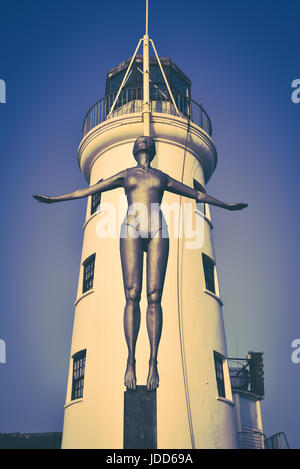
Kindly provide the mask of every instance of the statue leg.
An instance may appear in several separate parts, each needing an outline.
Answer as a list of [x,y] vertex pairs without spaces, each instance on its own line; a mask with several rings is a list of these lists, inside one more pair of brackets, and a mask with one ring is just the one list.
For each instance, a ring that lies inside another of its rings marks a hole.
[[136,343],[140,325],[140,305],[139,307],[142,285],[143,263],[143,253],[142,240],[139,238],[134,239],[129,236],[120,239],[120,249],[123,278],[126,301],[124,313],[124,329],[126,341],[128,349],[128,354],[127,365],[125,374],[124,383],[127,388],[132,390],[136,389],[135,356]]
[[147,318],[147,327],[150,345],[150,350],[149,371],[147,381],[147,389],[150,391],[156,389],[159,384],[159,377],[157,367],[157,356],[162,328],[162,315],[161,300],[168,258],[169,248],[169,238],[156,237],[149,240],[147,254],[147,295],[148,303],[146,320]]

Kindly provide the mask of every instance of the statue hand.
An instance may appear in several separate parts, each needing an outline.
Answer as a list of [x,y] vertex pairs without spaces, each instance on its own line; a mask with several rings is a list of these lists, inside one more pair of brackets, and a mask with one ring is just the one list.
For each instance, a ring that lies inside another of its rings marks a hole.
[[233,204],[228,204],[228,210],[232,211],[241,210],[249,206],[248,205],[247,203],[231,203]]
[[33,196],[38,202],[50,204],[56,201],[54,199],[53,197],[45,196],[38,194],[33,194]]

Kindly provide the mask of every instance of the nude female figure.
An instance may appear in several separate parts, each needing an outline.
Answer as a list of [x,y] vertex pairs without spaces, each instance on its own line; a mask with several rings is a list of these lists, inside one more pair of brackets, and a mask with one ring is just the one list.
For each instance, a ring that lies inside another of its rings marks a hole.
[[[203,192],[195,190],[171,177],[150,165],[156,153],[154,140],[150,137],[143,136],[136,139],[132,153],[138,165],[120,172],[88,188],[81,189],[65,195],[54,197],[39,195],[32,196],[40,202],[51,203],[76,199],[89,196],[99,191],[103,192],[122,187],[125,191],[128,203],[128,210],[121,228],[120,241],[120,251],[126,303],[124,313],[124,329],[128,352],[128,356],[124,382],[127,389],[136,390],[135,351],[140,324],[140,301],[142,286],[143,260],[143,252],[147,252],[147,298],[148,302],[146,318],[150,347],[149,371],[147,381],[147,388],[150,392],[159,386],[159,377],[157,367],[157,357],[162,328],[162,314],[161,301],[169,250],[169,240],[165,230],[166,225],[162,213],[159,209],[165,190],[170,192],[229,210],[240,210],[248,206],[244,203],[228,204],[206,194],[203,187]],[[137,217],[137,213],[142,207],[146,208]]]

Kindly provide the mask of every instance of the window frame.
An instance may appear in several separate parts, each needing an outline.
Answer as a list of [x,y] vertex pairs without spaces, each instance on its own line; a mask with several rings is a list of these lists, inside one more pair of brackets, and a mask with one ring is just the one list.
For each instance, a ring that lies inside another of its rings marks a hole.
[[[197,202],[196,200],[196,206],[198,211],[205,217],[207,217],[207,208],[206,203],[202,202]],[[202,192],[203,187],[197,179],[193,178],[193,186],[194,190],[197,190]]]
[[[214,295],[218,296],[217,287],[216,270],[216,266],[215,261],[206,254],[202,252],[202,259],[204,275],[205,284],[205,288],[206,290]],[[206,268],[207,264],[208,266],[209,264],[212,269],[213,285],[213,289],[210,288],[211,284],[210,285],[211,280],[207,276],[208,272]]]
[[[100,191],[98,191],[96,192],[90,196],[91,201],[90,206],[90,216],[91,216],[101,211],[100,210],[102,192]],[[99,197],[99,202],[96,207],[94,203],[93,203],[96,197]],[[103,181],[103,178],[102,178],[98,180],[96,184],[97,184],[102,181]]]
[[[78,399],[83,398],[84,382],[85,377],[86,355],[86,348],[75,353],[72,357],[73,361],[72,374],[72,384],[71,397],[71,401]],[[84,360],[83,364],[80,364],[77,368],[76,365],[81,361],[79,360]],[[79,376],[75,376],[79,371]]]
[[[215,372],[218,397],[226,399],[226,387],[225,382],[224,363],[225,359],[224,356],[219,353],[215,351],[213,351]],[[220,367],[217,366],[220,365]]]
[[[91,201],[90,214],[91,216],[100,211],[101,199],[102,192],[100,191],[97,192],[91,195]],[[97,205],[95,203],[95,199],[96,199],[99,198]]]
[[[94,279],[95,267],[95,263],[96,253],[93,253],[85,259],[86,260],[82,263],[83,267],[83,275],[82,294],[83,294],[93,289]],[[93,270],[91,275],[87,278],[86,277],[87,272],[87,268],[91,266],[92,263],[93,265]],[[91,285],[90,286],[88,282],[90,282],[91,278],[92,277]]]

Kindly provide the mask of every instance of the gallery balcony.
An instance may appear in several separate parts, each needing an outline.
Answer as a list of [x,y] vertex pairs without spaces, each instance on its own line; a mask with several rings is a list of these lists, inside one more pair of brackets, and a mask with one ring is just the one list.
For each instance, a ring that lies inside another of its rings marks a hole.
[[[121,92],[110,116],[108,116],[115,100],[117,92],[112,93],[107,95],[95,103],[89,110],[84,119],[82,130],[84,136],[91,130],[108,119],[128,114],[137,113],[142,113],[143,109],[143,87],[131,88],[126,87]],[[212,125],[209,117],[203,106],[192,99],[184,96],[180,93],[172,90],[174,99],[181,118],[192,122],[201,128],[210,136],[212,135]],[[177,112],[167,89],[159,87],[152,83],[150,90],[151,110],[152,113],[159,113],[177,116]]]

